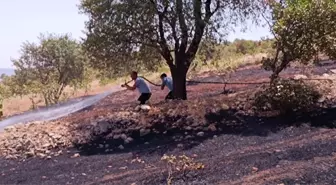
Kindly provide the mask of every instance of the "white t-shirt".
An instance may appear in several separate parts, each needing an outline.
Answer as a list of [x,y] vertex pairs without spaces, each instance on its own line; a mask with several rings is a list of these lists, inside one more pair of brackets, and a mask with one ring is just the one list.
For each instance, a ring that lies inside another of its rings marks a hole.
[[167,87],[171,92],[173,89],[173,82],[172,78],[168,77],[165,77],[163,80],[162,85],[167,86]]
[[135,81],[135,85],[139,92],[142,93],[151,93],[150,87],[149,87],[143,78],[139,77],[137,77],[137,79]]

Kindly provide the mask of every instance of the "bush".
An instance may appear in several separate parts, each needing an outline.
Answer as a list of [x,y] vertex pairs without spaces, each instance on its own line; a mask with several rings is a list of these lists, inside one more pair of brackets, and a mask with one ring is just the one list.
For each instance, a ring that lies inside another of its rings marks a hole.
[[262,91],[256,94],[255,99],[254,106],[259,110],[275,110],[280,111],[281,114],[286,114],[295,112],[300,111],[307,111],[315,107],[318,101],[322,96],[320,92],[312,86],[304,83],[302,80],[277,79],[271,86],[266,88]]

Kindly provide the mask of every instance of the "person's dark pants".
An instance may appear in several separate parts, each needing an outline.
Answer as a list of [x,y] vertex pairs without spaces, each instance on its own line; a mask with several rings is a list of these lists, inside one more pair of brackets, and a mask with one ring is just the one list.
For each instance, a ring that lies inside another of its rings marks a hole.
[[170,91],[165,98],[165,100],[172,99],[174,99],[173,92],[174,91]]
[[150,99],[151,95],[151,93],[142,93],[138,99],[139,102],[140,100],[140,105],[144,105],[146,102],[147,101]]

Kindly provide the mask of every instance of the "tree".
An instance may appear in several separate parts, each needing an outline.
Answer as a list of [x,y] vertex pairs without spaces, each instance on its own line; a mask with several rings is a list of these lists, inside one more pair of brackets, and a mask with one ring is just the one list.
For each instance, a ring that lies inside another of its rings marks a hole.
[[[226,32],[231,24],[238,24],[255,15],[254,13],[259,12],[259,1],[245,0],[178,0],[174,1],[170,0],[123,0],[119,1],[107,0],[82,0],[80,6],[80,10],[89,16],[89,20],[86,24],[87,32],[87,38],[84,43],[91,59],[95,64],[99,68],[112,70],[118,72],[124,68],[131,66],[136,62],[142,61],[147,66],[153,66],[159,64],[162,57],[170,69],[174,82],[174,95],[180,99],[187,99],[186,86],[186,76],[189,68],[197,52],[200,42],[207,36],[220,40]],[[143,51],[138,49],[143,47]]]
[[48,35],[40,35],[38,44],[28,42],[24,43],[21,49],[21,54],[20,58],[12,60],[16,70],[12,80],[14,80],[15,84],[19,85],[21,89],[17,89],[13,92],[19,95],[24,95],[28,94],[33,95],[40,94],[44,99],[44,101],[47,106],[51,104],[58,103],[64,92],[65,88],[68,86],[76,87],[80,84],[87,81],[85,77],[85,73],[88,60],[84,54],[80,43],[66,35],[58,36],[50,34]]
[[333,0],[293,0],[277,1],[273,0],[269,2],[268,7],[271,13],[269,17],[264,16],[267,21],[274,36],[275,40],[274,46],[276,51],[273,56],[264,60],[264,67],[273,71],[271,78],[271,83],[278,78],[280,72],[288,66],[293,61],[298,61],[305,64],[315,58],[319,53],[323,53],[327,55],[331,58],[336,58],[336,8],[336,2]]

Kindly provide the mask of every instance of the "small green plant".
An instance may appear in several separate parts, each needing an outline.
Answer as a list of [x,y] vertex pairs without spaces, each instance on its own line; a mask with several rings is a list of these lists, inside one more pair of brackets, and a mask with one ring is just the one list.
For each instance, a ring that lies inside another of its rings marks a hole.
[[277,79],[270,87],[265,88],[265,90],[258,93],[256,95],[254,104],[258,110],[278,110],[282,114],[292,113],[296,111],[306,111],[314,107],[318,101],[322,96],[320,92],[312,86],[304,83],[302,80]]
[[194,159],[189,157],[185,155],[180,156],[176,157],[177,156],[171,155],[169,156],[165,154],[161,159],[161,160],[166,162],[167,166],[168,174],[167,181],[167,185],[171,185],[172,183],[173,177],[175,174],[182,173],[182,177],[185,182],[188,172],[196,170],[204,169],[204,164],[195,162]]

